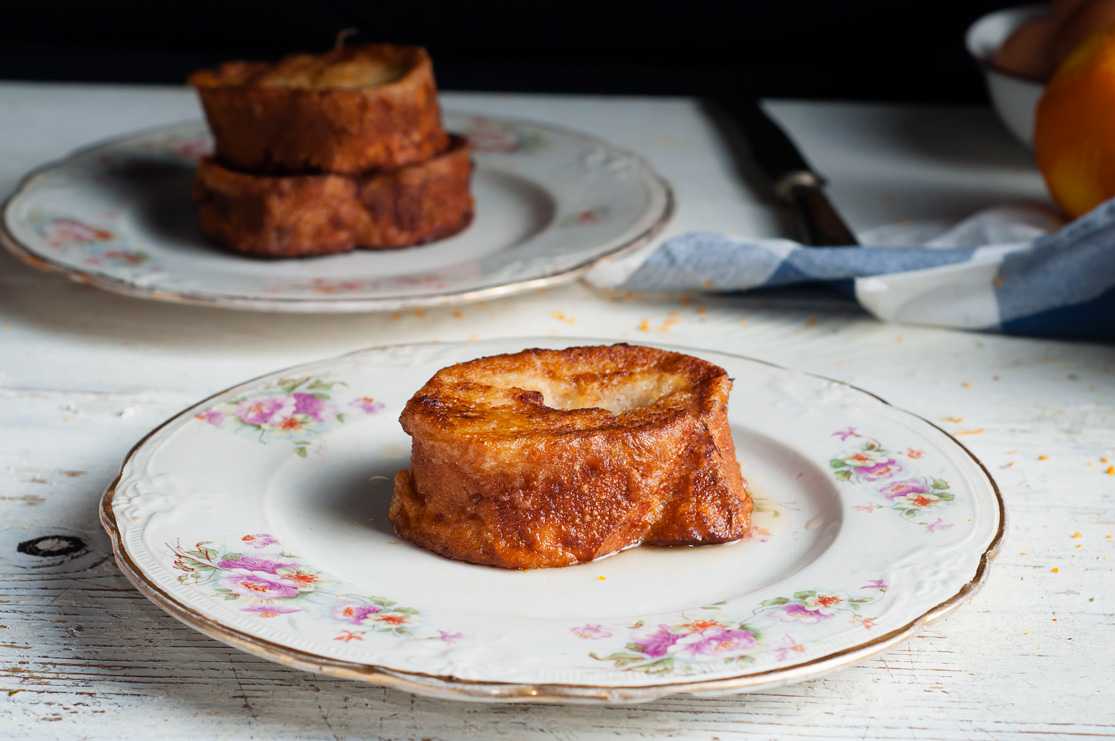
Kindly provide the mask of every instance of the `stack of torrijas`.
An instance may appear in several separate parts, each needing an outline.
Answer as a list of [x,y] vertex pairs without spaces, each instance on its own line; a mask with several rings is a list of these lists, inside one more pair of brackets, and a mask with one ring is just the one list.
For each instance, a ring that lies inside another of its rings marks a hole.
[[339,48],[322,55],[292,55],[275,63],[231,62],[192,74],[188,81],[198,92],[215,141],[215,154],[200,161],[193,193],[203,234],[234,251],[269,257],[311,256],[367,248],[395,248],[423,243],[456,233],[470,223],[474,205],[469,189],[471,162],[467,140],[443,130],[431,60],[423,48],[380,44]]

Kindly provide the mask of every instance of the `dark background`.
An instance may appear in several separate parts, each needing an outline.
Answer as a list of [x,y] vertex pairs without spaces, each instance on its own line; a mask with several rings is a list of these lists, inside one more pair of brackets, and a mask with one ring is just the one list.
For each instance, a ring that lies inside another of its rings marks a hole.
[[0,79],[180,84],[191,70],[231,58],[272,58],[295,50],[327,50],[341,28],[360,28],[359,40],[385,40],[426,45],[433,55],[439,83],[445,89],[547,92],[712,95],[728,91],[765,96],[882,100],[962,102],[984,100],[981,82],[963,47],[963,33],[971,21],[988,11],[1015,4],[988,0],[933,1],[883,0],[738,0],[734,3],[687,0],[628,2],[565,0],[558,2],[439,0],[338,0],[292,5],[277,2],[83,3],[43,1],[0,3]]

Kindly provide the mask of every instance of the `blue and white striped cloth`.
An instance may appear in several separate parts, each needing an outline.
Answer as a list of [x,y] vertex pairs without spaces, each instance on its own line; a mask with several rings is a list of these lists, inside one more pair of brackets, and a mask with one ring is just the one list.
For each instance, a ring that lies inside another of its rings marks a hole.
[[1115,199],[1066,226],[1048,211],[1035,208],[1003,208],[983,212],[948,229],[938,224],[902,225],[877,229],[859,235],[864,247],[815,248],[780,239],[749,239],[702,232],[685,233],[654,244],[623,260],[599,265],[587,277],[595,285],[644,292],[735,292],[764,287],[811,283],[853,284],[855,299],[877,318],[888,321],[1048,337],[1115,339]]

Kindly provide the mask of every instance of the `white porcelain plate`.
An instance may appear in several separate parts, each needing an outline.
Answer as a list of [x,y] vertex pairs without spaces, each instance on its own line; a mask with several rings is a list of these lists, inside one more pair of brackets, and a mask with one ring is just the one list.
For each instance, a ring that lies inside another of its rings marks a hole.
[[156,429],[132,451],[103,501],[101,514],[122,570],[144,594],[180,620],[217,639],[288,665],[444,697],[480,700],[636,702],[680,692],[734,693],[813,677],[883,650],[962,601],[981,583],[1003,527],[1002,504],[992,479],[966,449],[939,428],[854,387],[746,358],[705,351],[689,351],[723,366],[735,380],[729,413],[739,458],[757,499],[753,536],[735,544],[690,548],[636,548],[585,566],[518,572],[465,564],[431,554],[395,537],[386,516],[393,473],[408,465],[409,440],[396,421],[403,405],[423,381],[448,363],[535,346],[562,347],[570,342],[529,338],[457,344],[425,344],[376,348],[271,374],[213,396]]
[[363,312],[457,303],[499,296],[571,280],[599,260],[642,244],[665,224],[673,207],[669,189],[644,160],[590,136],[525,121],[446,113],[447,128],[466,134],[474,145],[476,218],[463,233],[431,244],[396,250],[366,251],[310,259],[269,261],[235,255],[213,247],[198,233],[190,195],[195,162],[212,147],[203,121],[157,128],[91,147],[30,174],[6,205],[0,237],[13,253],[35,267],[60,271],[76,281],[141,298],[275,312]]

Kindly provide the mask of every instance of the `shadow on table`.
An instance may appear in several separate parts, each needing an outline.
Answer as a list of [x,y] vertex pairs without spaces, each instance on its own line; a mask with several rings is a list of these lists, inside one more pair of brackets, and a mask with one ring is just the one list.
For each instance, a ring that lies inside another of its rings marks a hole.
[[[48,275],[24,266],[5,252],[0,254],[0,320],[51,334],[142,349],[195,352],[201,347],[218,358],[223,351],[243,352],[247,348],[288,352],[295,347],[308,358],[378,344],[383,329],[391,327],[393,336],[414,326],[416,340],[437,336],[453,337],[462,335],[462,315],[473,331],[482,331],[486,319],[505,314],[512,297],[454,308],[367,314],[272,314],[139,300],[76,284],[58,275]],[[805,286],[759,290],[750,293],[692,296],[692,300],[711,306],[728,306],[745,311],[813,311],[856,318],[867,316],[857,305],[821,288]],[[631,300],[646,303],[648,314],[677,305],[680,296],[644,296]],[[520,334],[547,334],[546,330],[531,327]],[[599,291],[604,298],[622,293]]]
[[139,300],[76,284],[56,274],[48,275],[23,265],[10,255],[0,252],[0,319],[51,334],[172,351],[205,348],[211,351],[267,346],[269,339],[281,340],[282,346],[302,348],[310,358],[317,350],[334,351],[338,347],[354,347],[376,344],[378,331],[387,323],[406,315],[402,313],[310,315],[288,314],[277,315],[251,311],[239,311]]
[[112,169],[109,182],[121,202],[134,204],[138,224],[145,231],[158,235],[160,242],[174,244],[177,249],[192,249],[215,250],[200,233],[194,209],[190,207],[195,176],[194,164],[183,162],[171,162],[163,158],[144,159],[136,157]]
[[[988,108],[972,106],[944,108],[911,106],[893,109],[887,119],[889,137],[899,141],[904,150],[918,153],[936,163],[966,169],[977,167],[982,169],[993,168],[1025,174],[1036,174],[1032,152],[1012,135]],[[941,133],[951,131],[968,132],[966,136],[948,136]]]

